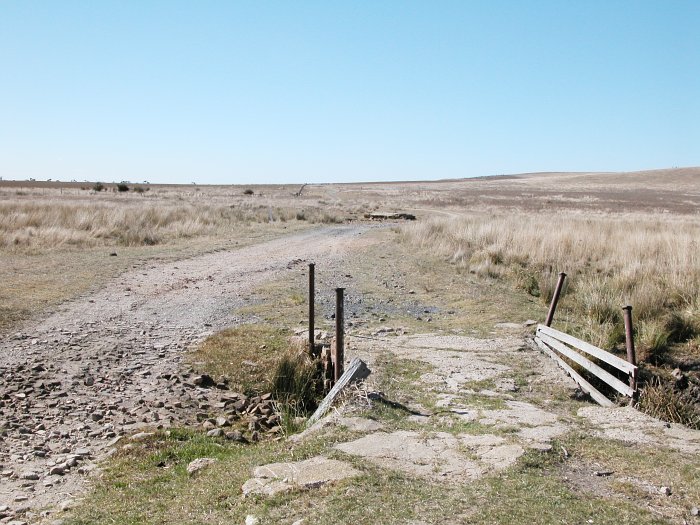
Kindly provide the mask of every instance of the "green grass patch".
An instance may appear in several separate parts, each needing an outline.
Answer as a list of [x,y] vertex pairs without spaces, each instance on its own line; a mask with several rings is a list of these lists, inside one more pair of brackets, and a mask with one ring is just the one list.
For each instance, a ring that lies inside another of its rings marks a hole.
[[[132,450],[120,452],[112,459],[87,499],[67,516],[65,523],[75,525],[106,523],[124,525],[152,523],[185,524],[216,524],[243,523],[246,515],[265,502],[242,498],[241,486],[249,478],[254,467],[276,461],[295,461],[316,455],[324,444],[318,440],[312,440],[293,449],[280,442],[266,442],[253,446],[249,446],[220,441],[189,430],[173,430],[168,433],[159,433],[146,442],[137,444]],[[200,457],[214,458],[218,461],[191,478],[185,470],[189,462]]]

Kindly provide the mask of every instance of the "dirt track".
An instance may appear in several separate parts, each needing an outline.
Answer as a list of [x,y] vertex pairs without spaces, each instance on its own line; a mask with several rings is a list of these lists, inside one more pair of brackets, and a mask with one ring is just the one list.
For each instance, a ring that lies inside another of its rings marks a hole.
[[250,290],[303,262],[323,256],[325,262],[337,261],[365,241],[368,225],[324,227],[233,251],[221,251],[174,263],[148,265],[122,275],[97,292],[64,305],[44,319],[32,323],[0,344],[0,406],[3,415],[0,425],[0,507],[7,505],[12,511],[35,510],[65,502],[81,491],[84,475],[94,468],[94,464],[120,436],[142,428],[188,422],[212,401],[207,390],[197,388],[180,368],[183,351],[213,332],[238,322],[231,312],[247,303]]

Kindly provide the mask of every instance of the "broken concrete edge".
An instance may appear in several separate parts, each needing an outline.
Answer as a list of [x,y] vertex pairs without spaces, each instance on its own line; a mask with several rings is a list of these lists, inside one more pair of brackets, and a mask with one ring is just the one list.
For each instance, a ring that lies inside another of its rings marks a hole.
[[335,385],[321,403],[317,409],[307,422],[307,427],[319,420],[331,407],[334,401],[339,395],[348,385],[364,380],[370,375],[371,371],[364,362],[359,358],[355,357],[351,362],[349,366],[344,373],[338,380]]

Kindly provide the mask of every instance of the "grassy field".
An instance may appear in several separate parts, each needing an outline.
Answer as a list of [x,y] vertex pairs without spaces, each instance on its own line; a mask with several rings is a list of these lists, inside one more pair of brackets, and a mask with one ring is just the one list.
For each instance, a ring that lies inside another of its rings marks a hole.
[[69,299],[98,288],[102,283],[128,269],[154,261],[177,260],[220,249],[232,249],[320,224],[344,222],[343,210],[334,205],[322,206],[314,199],[294,198],[291,187],[270,188],[270,196],[260,195],[260,189],[219,187],[138,186],[145,191],[116,192],[116,185],[106,185],[103,191],[94,191],[93,184],[74,184],[0,181],[0,254],[4,263],[0,268],[0,334],[21,327],[21,323]]
[[[413,210],[420,220],[402,229],[403,242],[440,256],[460,272],[505,283],[547,305],[558,273],[565,270],[569,277],[556,323],[593,343],[614,350],[622,343],[621,306],[632,304],[640,361],[672,368],[692,369],[700,359],[700,263],[698,212],[700,208],[700,169],[691,168],[624,174],[544,174],[426,183],[390,183],[290,186],[172,186],[133,184],[121,192],[116,184],[103,184],[100,192],[93,183],[22,182],[0,181],[0,252],[6,262],[0,270],[0,330],[8,330],[45,308],[95,287],[117,273],[149,259],[186,257],[214,249],[235,247],[314,224],[362,219],[365,212]],[[423,266],[412,277],[414,291],[430,296],[431,268]],[[376,276],[375,282],[387,282],[392,276]],[[370,264],[357,273],[373,271]]]
[[448,219],[441,217],[405,228],[408,242],[439,252],[459,267],[477,275],[498,279],[508,279],[530,295],[550,301],[559,271],[567,272],[569,281],[559,315],[559,325],[578,324],[577,331],[585,338],[600,346],[614,348],[625,340],[621,330],[622,306],[632,305],[638,329],[637,343],[643,360],[657,359],[674,343],[687,343],[697,348],[700,329],[700,254],[696,240],[700,237],[700,226],[695,217],[665,217],[661,215],[624,216],[573,213],[559,213],[554,224],[551,218],[537,213],[474,215]]
[[[632,304],[639,352],[648,381],[649,411],[673,419],[663,407],[694,407],[698,400],[679,392],[669,372],[677,367],[695,383],[700,359],[700,306],[699,239],[700,169],[634,174],[539,174],[468,181],[332,185],[297,186],[204,187],[143,185],[121,192],[112,184],[96,192],[93,184],[24,183],[0,182],[0,332],[20,331],[22,324],[132,268],[250,244],[321,224],[360,220],[369,210],[412,211],[420,220],[381,231],[339,276],[318,265],[317,281],[325,287],[348,284],[348,348],[384,327],[410,333],[466,334],[484,338],[497,337],[499,322],[543,319],[558,271],[570,274],[554,325],[613,351],[622,350],[621,306]],[[490,475],[469,484],[436,484],[374,467],[332,449],[334,444],[357,436],[339,427],[322,437],[297,444],[271,440],[247,447],[183,428],[158,433],[111,458],[87,499],[65,517],[65,523],[241,523],[252,513],[264,523],[288,523],[313,515],[309,523],[585,523],[663,523],[681,518],[698,499],[699,471],[679,454],[659,451],[648,445],[632,448],[572,431],[554,443],[551,453],[530,451],[502,475]],[[298,266],[287,280],[268,283],[257,290],[257,301],[236,313],[252,323],[216,334],[188,356],[187,363],[197,371],[228,377],[233,388],[252,393],[274,390],[277,364],[290,346],[288,334],[306,318],[304,265]],[[299,491],[269,499],[240,497],[240,487],[255,466],[274,461],[306,459],[320,454],[352,462],[362,476],[314,491]],[[377,359],[378,386],[392,399],[412,401],[435,409],[434,395],[413,386],[427,367],[386,354]],[[563,391],[533,388],[524,369],[514,380],[527,399],[557,403],[572,415],[580,405]],[[363,414],[393,429],[419,429],[403,411],[376,403]],[[674,487],[674,497],[665,500],[642,491],[622,474],[662,480]],[[188,461],[205,456],[219,460],[205,475],[192,480],[185,471]],[[436,421],[429,431],[485,433],[475,421],[457,426]],[[621,474],[614,483],[595,483],[579,473],[608,468]],[[483,408],[502,409],[503,401],[476,393],[463,401]],[[330,298],[320,304],[317,328],[332,330]],[[470,386],[477,391],[494,387],[487,381]]]

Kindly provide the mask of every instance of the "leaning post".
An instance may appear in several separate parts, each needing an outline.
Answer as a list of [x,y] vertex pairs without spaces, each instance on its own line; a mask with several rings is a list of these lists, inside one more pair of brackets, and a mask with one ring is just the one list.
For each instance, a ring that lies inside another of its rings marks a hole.
[[308,299],[309,303],[309,354],[312,358],[316,357],[315,344],[315,328],[314,324],[315,312],[315,263],[309,263],[309,295]]
[[554,315],[561,292],[565,278],[567,274],[561,271],[559,274],[558,280],[550,306],[545,323],[546,327],[550,327],[553,320]]
[[336,288],[336,313],[335,317],[336,323],[335,352],[334,359],[334,381],[337,382],[343,374],[344,370],[344,288]]
[[[628,305],[623,308],[623,314],[625,329],[625,333],[627,357],[628,362],[634,366],[637,366],[633,336],[632,313],[632,306]],[[634,373],[629,376],[629,383],[630,387],[636,394],[637,381],[636,374]]]

